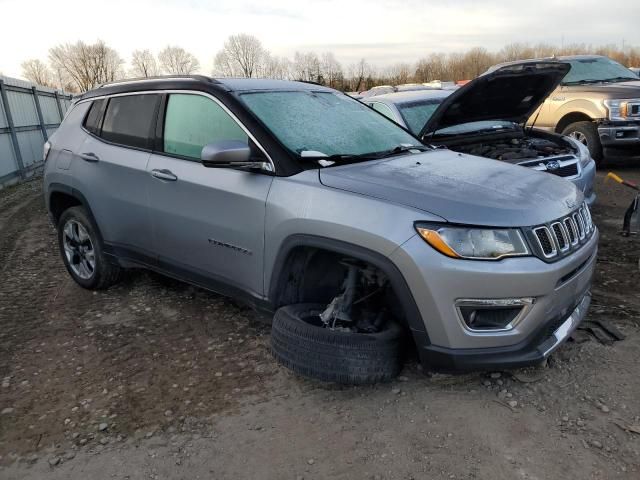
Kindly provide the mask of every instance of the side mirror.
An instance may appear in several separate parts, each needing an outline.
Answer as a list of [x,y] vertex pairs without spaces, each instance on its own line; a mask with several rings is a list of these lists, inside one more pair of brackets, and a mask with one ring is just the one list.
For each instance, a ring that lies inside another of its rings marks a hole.
[[247,143],[239,140],[224,140],[208,144],[202,149],[201,156],[201,162],[205,167],[212,168],[253,168],[271,170],[271,164],[258,161],[251,161],[251,150]]

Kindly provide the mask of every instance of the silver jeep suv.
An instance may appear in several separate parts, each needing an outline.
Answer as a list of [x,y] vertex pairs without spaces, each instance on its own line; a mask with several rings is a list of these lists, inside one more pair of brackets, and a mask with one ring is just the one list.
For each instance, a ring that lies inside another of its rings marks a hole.
[[126,268],[146,268],[242,300],[263,312],[273,313],[272,352],[280,362],[301,374],[331,381],[361,383],[388,380],[398,373],[404,356],[415,347],[424,366],[430,369],[461,370],[524,366],[542,361],[566,339],[584,317],[590,302],[589,291],[596,258],[598,235],[582,193],[566,180],[540,172],[425,145],[387,118],[346,95],[329,88],[298,82],[192,76],[120,82],[94,89],[79,98],[45,148],[44,190],[48,211],[57,230],[62,259],[71,277],[84,288],[97,289],[112,285]]

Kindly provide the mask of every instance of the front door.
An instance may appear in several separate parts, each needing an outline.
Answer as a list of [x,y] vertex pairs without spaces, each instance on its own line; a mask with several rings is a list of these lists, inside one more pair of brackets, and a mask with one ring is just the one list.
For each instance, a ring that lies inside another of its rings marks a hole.
[[221,104],[208,95],[193,93],[177,93],[168,95],[163,123],[161,151],[152,154],[147,167],[148,174],[152,180],[149,191],[151,216],[154,235],[154,247],[161,267],[182,277],[225,293],[228,286],[258,297],[263,295],[263,274],[264,229],[266,201],[273,177],[268,173],[221,168],[206,168],[200,162],[200,153],[206,144],[223,140],[240,140],[250,143],[247,133]]

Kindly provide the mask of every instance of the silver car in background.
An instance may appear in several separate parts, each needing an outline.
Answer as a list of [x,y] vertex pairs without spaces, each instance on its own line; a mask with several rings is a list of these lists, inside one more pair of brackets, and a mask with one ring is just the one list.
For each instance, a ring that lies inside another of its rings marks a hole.
[[[360,99],[366,104],[407,129],[428,144],[445,146],[456,151],[508,162],[558,175],[574,183],[584,194],[590,206],[594,203],[596,196],[593,186],[595,178],[596,165],[585,145],[570,137],[538,130],[525,124],[563,77],[567,64],[550,62],[559,70],[556,75],[541,75],[540,66],[548,63],[515,63],[483,75],[457,90],[427,90],[391,93]],[[524,105],[517,103],[521,100],[519,93],[528,89],[530,100]]]

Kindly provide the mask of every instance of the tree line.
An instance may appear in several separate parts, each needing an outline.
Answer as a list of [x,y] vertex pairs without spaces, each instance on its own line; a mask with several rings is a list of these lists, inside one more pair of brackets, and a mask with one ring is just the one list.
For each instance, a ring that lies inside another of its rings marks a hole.
[[[451,81],[474,79],[495,63],[530,58],[549,57],[555,55],[594,54],[605,55],[627,66],[640,66],[640,48],[634,47],[621,48],[614,45],[595,46],[587,44],[573,44],[559,47],[551,44],[510,43],[495,53],[483,47],[475,47],[463,52],[431,53],[413,63],[399,62],[383,68],[376,67],[364,59],[348,65],[341,64],[332,52],[295,52],[292,58],[274,55],[265,48],[257,37],[245,34],[229,36],[214,57],[212,75],[222,77],[273,78],[310,81],[346,91],[362,91],[381,84],[395,85],[415,82],[420,83],[434,80]],[[183,75],[199,73],[201,64],[193,54],[178,46],[168,45],[156,55],[148,49],[134,50],[128,63],[101,39],[91,45],[82,41],[71,44],[62,44],[50,48],[47,60],[31,59],[22,63],[23,76],[33,83],[62,89],[72,92],[83,92],[100,84],[126,78],[155,76],[164,74]]]

